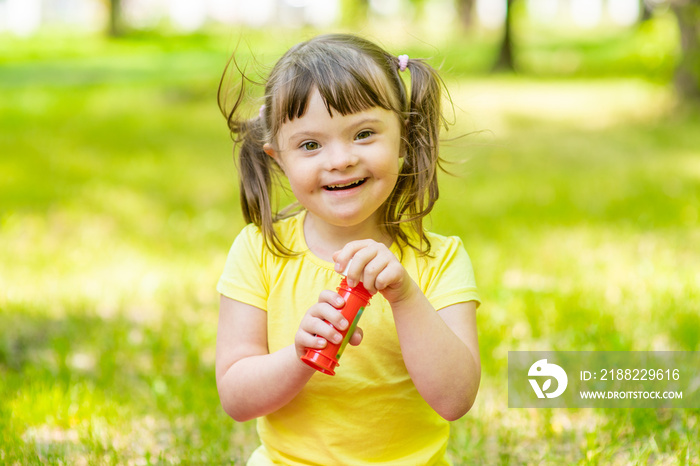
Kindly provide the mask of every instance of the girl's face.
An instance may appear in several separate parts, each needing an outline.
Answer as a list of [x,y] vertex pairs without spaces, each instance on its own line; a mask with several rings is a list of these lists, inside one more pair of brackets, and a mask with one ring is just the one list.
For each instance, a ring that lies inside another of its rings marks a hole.
[[401,134],[399,120],[393,112],[377,107],[344,116],[336,112],[330,115],[319,92],[313,90],[305,115],[284,123],[278,133],[275,147],[266,143],[264,150],[276,160],[289,180],[291,188],[296,198],[316,220],[331,226],[352,227],[371,227],[375,232],[379,222],[375,214],[391,193],[398,179],[401,144]]

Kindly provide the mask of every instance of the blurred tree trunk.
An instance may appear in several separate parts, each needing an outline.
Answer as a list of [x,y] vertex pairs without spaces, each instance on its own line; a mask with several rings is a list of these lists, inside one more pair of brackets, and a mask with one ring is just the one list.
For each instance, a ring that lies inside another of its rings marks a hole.
[[639,0],[641,16],[640,18],[640,22],[649,21],[652,17],[653,9],[647,0]]
[[512,6],[515,0],[507,0],[507,6],[504,27],[504,31],[499,50],[499,55],[491,70],[493,71],[515,71],[513,56],[512,22]]
[[674,0],[671,5],[677,19],[680,32],[682,56],[675,73],[675,83],[679,93],[684,99],[700,100],[700,0]]
[[683,55],[676,69],[675,82],[679,94],[685,99],[700,100],[700,0],[676,0],[671,3],[671,7],[676,15],[681,36],[681,51]]
[[457,10],[459,16],[460,24],[463,28],[463,29],[467,30],[471,28],[474,20],[474,12],[475,0],[456,0],[456,4]]
[[109,36],[114,37],[118,37],[124,35],[124,29],[121,14],[121,0],[109,0],[109,27],[108,32]]

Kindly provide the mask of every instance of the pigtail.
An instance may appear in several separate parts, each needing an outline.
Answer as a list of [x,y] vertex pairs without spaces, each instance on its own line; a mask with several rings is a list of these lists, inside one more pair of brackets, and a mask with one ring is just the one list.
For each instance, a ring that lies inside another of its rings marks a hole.
[[[405,68],[410,72],[410,93],[405,104],[405,118],[404,149],[405,157],[401,172],[395,189],[392,203],[386,215],[391,216],[392,210],[401,223],[409,223],[412,231],[418,233],[420,244],[415,248],[424,253],[430,252],[430,244],[423,227],[423,220],[432,210],[439,196],[437,173],[442,161],[439,155],[440,128],[447,126],[441,110],[441,96],[444,85],[436,70],[422,60],[406,58]],[[403,230],[398,228],[397,234],[408,244],[415,247]]]
[[240,201],[243,215],[246,222],[261,225],[265,217],[271,217],[272,159],[262,150],[263,131],[260,117],[237,124],[231,131],[237,133],[237,139],[234,140],[236,145],[234,150],[238,149],[237,165],[239,176]]
[[[266,123],[269,113],[264,105],[256,116],[250,119],[239,119],[238,113],[246,95],[246,83],[251,82],[232,57],[227,65],[219,85],[218,94],[218,102],[220,110],[226,118],[234,145],[233,151],[239,177],[239,194],[242,213],[246,223],[252,223],[261,228],[266,246],[271,250],[286,255],[294,254],[291,250],[284,246],[275,231],[273,226],[276,216],[272,207],[272,198],[273,184],[281,171],[274,160],[262,148],[269,138]],[[232,63],[242,78],[238,90],[233,92],[236,100],[230,105],[227,101],[232,93],[225,89],[225,78]]]

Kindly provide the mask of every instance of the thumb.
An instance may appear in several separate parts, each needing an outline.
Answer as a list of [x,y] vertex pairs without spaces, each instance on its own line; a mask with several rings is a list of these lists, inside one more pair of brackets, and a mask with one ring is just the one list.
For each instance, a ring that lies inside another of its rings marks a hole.
[[354,346],[358,346],[361,342],[363,338],[363,331],[360,327],[356,327],[355,331],[351,337],[349,341],[350,345]]

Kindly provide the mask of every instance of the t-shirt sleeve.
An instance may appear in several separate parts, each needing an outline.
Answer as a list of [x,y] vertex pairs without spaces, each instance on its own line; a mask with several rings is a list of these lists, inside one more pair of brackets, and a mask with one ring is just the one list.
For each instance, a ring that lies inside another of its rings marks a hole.
[[424,282],[425,295],[436,310],[462,302],[476,301],[477,308],[481,302],[478,292],[470,258],[459,237],[448,237],[442,245],[434,252],[435,256],[431,259]]
[[267,311],[267,300],[269,288],[266,277],[264,266],[264,245],[261,232],[256,226],[250,224],[244,228],[234,241],[230,249],[223,271],[216,288],[218,292],[227,297],[259,308]]

